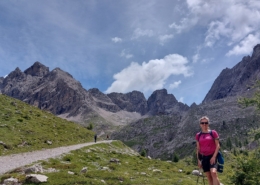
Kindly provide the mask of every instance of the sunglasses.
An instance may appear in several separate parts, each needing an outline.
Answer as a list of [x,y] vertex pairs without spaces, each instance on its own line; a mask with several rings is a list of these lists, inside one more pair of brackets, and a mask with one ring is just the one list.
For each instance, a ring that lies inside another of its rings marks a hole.
[[200,122],[200,124],[206,124],[207,126],[208,122]]

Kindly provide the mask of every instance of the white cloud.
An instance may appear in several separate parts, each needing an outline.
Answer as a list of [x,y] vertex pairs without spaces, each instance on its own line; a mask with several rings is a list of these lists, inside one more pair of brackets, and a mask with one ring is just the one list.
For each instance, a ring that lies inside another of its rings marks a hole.
[[123,50],[122,51],[120,55],[122,57],[124,57],[128,59],[133,57],[133,55],[128,53],[125,49]]
[[[260,18],[260,11],[259,6],[257,10],[257,8],[253,7],[252,0],[246,3],[242,1],[238,0],[230,1],[226,7],[222,6],[224,9],[219,11],[221,16],[218,20],[211,20],[206,36],[205,41],[205,45],[210,47],[214,45],[217,41],[224,37],[228,42],[235,43],[239,42],[249,34],[259,30],[260,26],[260,22],[258,21]],[[226,4],[223,1],[222,4]]]
[[207,31],[205,41],[205,45],[209,47],[213,46],[217,40],[219,40],[221,36],[229,37],[228,36],[232,31],[231,29],[227,28],[227,24],[229,23],[226,23],[218,21],[214,21],[209,24],[209,27]]
[[169,35],[163,35],[159,36],[160,44],[162,45],[166,42],[173,38],[173,35],[171,34]]
[[249,34],[259,30],[260,28],[260,2],[253,0],[243,1],[245,0],[220,0],[216,1],[208,0],[186,0],[187,6],[190,12],[178,23],[174,22],[168,27],[175,29],[177,33],[181,33],[182,31],[190,29],[192,27],[199,25],[203,25],[207,30],[205,38],[205,47],[211,47],[215,45],[218,40],[224,39],[228,43],[233,44],[239,42]]
[[124,93],[129,92],[133,90],[138,90],[142,92],[148,92],[163,88],[165,84],[167,79],[172,75],[183,75],[186,77],[192,75],[191,69],[188,65],[187,66],[188,62],[187,58],[177,54],[171,54],[166,56],[162,59],[155,59],[148,62],[143,62],[141,65],[135,62],[132,62],[131,65],[121,71],[113,76],[115,80],[112,84],[106,91],[106,93],[115,92],[120,92]]
[[122,42],[122,39],[117,37],[115,37],[111,39],[112,41],[116,43],[121,42]]
[[169,88],[172,89],[177,88],[181,83],[180,79],[179,81],[177,81],[169,85]]
[[175,23],[175,22],[169,25],[169,28],[171,28],[175,30],[176,30],[177,33],[181,33],[183,31],[188,29],[196,24],[198,20],[196,19],[198,18],[194,17],[192,18],[182,18],[182,19],[179,24]]
[[252,49],[256,44],[260,43],[260,34],[252,35],[254,34],[249,34],[249,35],[231,50],[226,54],[226,56],[237,55],[243,55],[251,53]]
[[137,39],[137,38],[145,36],[150,37],[154,36],[154,32],[151,30],[145,29],[147,30],[143,30],[139,28],[136,28],[138,29],[134,29],[136,30],[134,31],[132,39]]

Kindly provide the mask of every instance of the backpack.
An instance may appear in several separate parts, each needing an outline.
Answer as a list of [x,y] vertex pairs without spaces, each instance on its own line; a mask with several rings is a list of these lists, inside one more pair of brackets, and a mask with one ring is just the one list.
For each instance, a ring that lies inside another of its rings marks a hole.
[[[219,149],[217,156],[217,161],[218,165],[217,170],[218,172],[222,173],[224,168],[224,157],[220,151]],[[209,133],[210,134],[213,139],[214,139],[214,137],[211,129]],[[198,136],[198,142],[202,133],[201,131]]]

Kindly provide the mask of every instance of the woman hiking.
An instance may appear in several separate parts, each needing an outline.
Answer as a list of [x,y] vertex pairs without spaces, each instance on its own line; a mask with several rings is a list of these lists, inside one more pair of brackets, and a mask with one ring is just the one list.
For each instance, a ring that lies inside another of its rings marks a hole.
[[217,173],[217,155],[220,147],[219,142],[219,137],[218,133],[214,130],[210,130],[209,125],[209,118],[205,116],[204,116],[199,120],[201,131],[202,132],[197,133],[196,136],[197,150],[197,154],[198,164],[199,168],[202,168],[207,177],[209,185],[220,185],[220,184]]

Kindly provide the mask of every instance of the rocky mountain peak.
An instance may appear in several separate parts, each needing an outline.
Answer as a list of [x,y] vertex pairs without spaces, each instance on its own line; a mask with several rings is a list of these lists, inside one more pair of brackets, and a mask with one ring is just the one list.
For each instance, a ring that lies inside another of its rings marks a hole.
[[73,78],[73,76],[67,72],[64,71],[58,67],[56,68],[54,68],[51,72],[52,74],[58,76],[62,78],[65,77]]
[[15,70],[10,73],[7,77],[3,79],[3,84],[1,85],[6,86],[8,83],[9,85],[8,89],[9,88],[10,88],[16,84],[17,84],[17,82],[23,81],[26,77],[26,75],[17,67]]
[[67,84],[65,85],[75,90],[83,89],[81,83],[74,79],[72,75],[66,72],[59,68],[55,68],[44,77],[42,82],[50,82],[62,84]]
[[[173,94],[168,94],[166,89],[160,89],[162,90],[157,90],[153,92],[151,96],[149,97],[147,102],[148,106],[149,114],[153,115],[162,114],[169,114],[173,112],[174,111],[179,111],[185,109],[184,104],[178,102],[174,96]],[[186,104],[187,108],[189,107]]]
[[153,92],[151,96],[148,100],[148,102],[150,98],[151,99],[161,100],[167,97],[168,98],[172,100],[172,101],[176,103],[178,102],[174,96],[175,95],[169,94],[168,94],[166,89],[159,89],[161,90],[157,90]]
[[255,81],[260,79],[260,44],[259,44],[254,47],[254,50],[251,57],[249,56],[243,57],[243,59],[231,69],[228,68],[224,69],[216,79],[213,84],[203,101],[203,103],[209,102],[215,100],[222,99],[228,97],[232,97],[244,95],[245,97],[247,93],[249,95],[253,93],[253,91],[249,91],[249,89],[254,85]]
[[42,77],[49,73],[49,68],[37,61],[38,62],[36,62],[29,68],[24,71],[25,74],[28,75]]
[[20,76],[24,73],[17,67],[15,70],[10,73],[7,77],[12,79]]
[[106,95],[103,93],[97,88],[91,88],[93,89],[89,89],[88,91],[95,99],[96,97],[96,100],[105,102],[110,103],[112,103],[111,99]]
[[252,58],[259,57],[260,55],[260,44],[258,44],[254,47],[253,51]]
[[143,115],[147,112],[147,103],[143,93],[138,91],[131,91],[133,92],[125,93],[127,94],[113,92],[107,95],[113,102],[123,110],[131,112],[137,112]]

